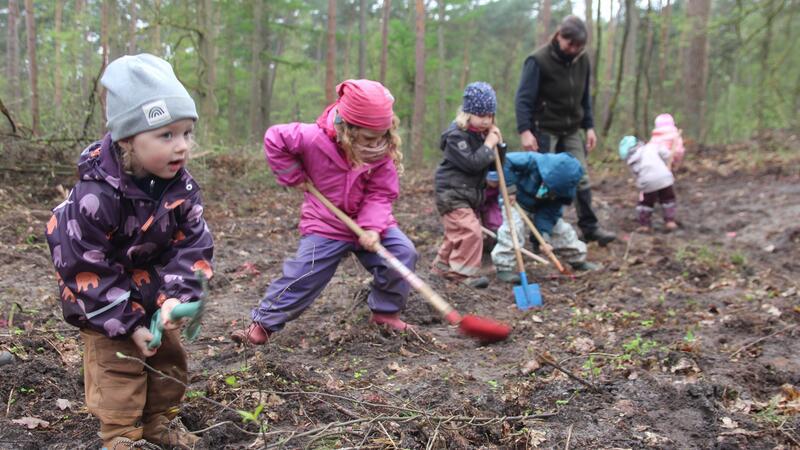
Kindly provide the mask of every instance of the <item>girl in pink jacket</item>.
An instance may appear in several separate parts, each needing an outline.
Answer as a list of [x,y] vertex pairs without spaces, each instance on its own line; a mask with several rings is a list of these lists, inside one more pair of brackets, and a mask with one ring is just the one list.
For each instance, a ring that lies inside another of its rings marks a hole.
[[333,276],[341,259],[350,252],[354,253],[365,268],[374,276],[368,302],[372,315],[369,321],[398,330],[405,330],[408,325],[398,317],[403,309],[411,287],[372,251],[378,242],[413,271],[416,266],[417,253],[411,241],[398,227],[392,212],[392,204],[399,194],[398,171],[402,171],[398,122],[392,108],[394,99],[389,91],[378,82],[367,80],[347,80],[336,87],[340,99],[328,106],[313,124],[295,123],[272,126],[265,134],[264,144],[267,160],[279,183],[305,191],[307,182],[313,184],[333,203],[357,222],[367,233],[360,239],[341,221],[310,193],[305,193],[299,228],[302,235],[296,255],[284,261],[283,276],[271,283],[259,305],[251,313],[253,321],[247,330],[238,330],[232,334],[233,340],[260,345],[267,341],[271,333],[281,330],[287,322],[296,318],[313,303]]
[[658,115],[655,119],[654,128],[651,134],[651,138],[647,144],[652,144],[661,145],[669,149],[670,153],[670,168],[675,169],[680,166],[684,156],[685,150],[682,135],[682,131],[676,127],[674,119],[672,115],[666,113]]

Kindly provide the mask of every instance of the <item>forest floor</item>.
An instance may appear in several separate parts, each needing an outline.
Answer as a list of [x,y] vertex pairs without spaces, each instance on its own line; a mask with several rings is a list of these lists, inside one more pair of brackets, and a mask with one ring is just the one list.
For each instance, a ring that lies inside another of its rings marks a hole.
[[[192,162],[192,171],[205,190],[207,219],[216,237],[216,274],[211,283],[210,304],[200,339],[190,344],[190,384],[181,418],[190,430],[202,430],[202,448],[404,448],[417,449],[570,448],[781,449],[800,448],[800,185],[800,138],[784,131],[734,145],[689,148],[687,161],[677,175],[680,229],[668,235],[659,227],[650,235],[635,233],[633,183],[620,161],[597,163],[593,170],[595,204],[603,224],[621,236],[607,248],[589,245],[589,259],[605,267],[572,280],[553,276],[553,268],[529,265],[530,279],[541,286],[545,306],[523,312],[515,308],[511,286],[493,280],[489,290],[473,290],[432,277],[427,271],[443,232],[434,207],[431,170],[406,173],[395,213],[401,227],[418,246],[418,273],[461,312],[493,317],[514,328],[508,341],[481,346],[449,326],[415,293],[403,316],[418,332],[397,335],[368,324],[365,297],[370,277],[351,256],[343,260],[335,277],[310,309],[261,348],[234,346],[228,333],[249,323],[249,312],[296,246],[300,193],[276,186],[258,152],[200,157]],[[14,354],[13,362],[0,366],[0,448],[99,448],[98,422],[86,412],[83,393],[81,345],[77,330],[63,323],[51,261],[42,233],[50,210],[75,181],[70,164],[78,150],[68,152],[2,139],[5,169],[0,172],[0,348]],[[595,391],[554,369],[539,357],[544,350],[569,372],[595,386]]]

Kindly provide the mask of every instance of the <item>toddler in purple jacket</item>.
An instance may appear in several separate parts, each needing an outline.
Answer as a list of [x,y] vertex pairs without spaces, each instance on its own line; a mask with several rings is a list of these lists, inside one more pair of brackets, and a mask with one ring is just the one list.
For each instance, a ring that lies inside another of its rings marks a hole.
[[402,332],[408,326],[399,316],[405,305],[411,286],[389,267],[372,251],[378,242],[413,271],[418,256],[413,244],[398,227],[392,212],[392,204],[399,194],[400,138],[397,129],[398,121],[393,112],[394,99],[388,90],[378,82],[367,80],[347,80],[337,86],[338,100],[327,107],[314,124],[296,123],[277,125],[268,129],[264,138],[265,153],[272,170],[280,184],[305,191],[306,183],[311,183],[336,206],[350,216],[367,233],[360,239],[315,197],[306,191],[301,209],[300,232],[302,236],[296,254],[284,262],[283,275],[270,284],[259,306],[252,310],[252,322],[249,328],[235,331],[231,337],[236,341],[260,345],[266,343],[271,333],[281,330],[287,322],[296,318],[313,303],[333,276],[341,259],[351,251],[374,277],[367,303],[372,312],[370,321]]
[[[84,380],[87,409],[100,420],[100,435],[104,448],[132,448],[149,443],[190,449],[199,439],[185,430],[176,417],[185,386],[145,369],[141,362],[116,357],[118,352],[144,360],[152,367],[185,383],[188,379],[186,356],[177,330],[182,324],[166,320],[176,304],[198,300],[203,290],[197,272],[212,277],[213,240],[204,218],[199,186],[185,168],[192,143],[192,131],[197,118],[196,105],[167,62],[150,54],[122,57],[109,64],[100,80],[107,90],[108,134],[82,151],[78,162],[79,179],[66,200],[54,209],[45,231],[56,272],[65,321],[79,328],[84,345]],[[160,308],[165,331],[160,347],[149,349],[151,316]]]

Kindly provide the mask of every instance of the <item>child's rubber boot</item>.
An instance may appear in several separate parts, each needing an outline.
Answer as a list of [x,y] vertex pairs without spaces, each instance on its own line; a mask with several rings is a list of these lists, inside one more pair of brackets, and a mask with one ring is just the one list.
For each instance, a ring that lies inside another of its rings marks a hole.
[[518,272],[503,270],[499,270],[496,275],[497,279],[503,282],[511,284],[521,284],[521,278]]
[[575,262],[571,262],[569,263],[573,270],[580,272],[598,271],[602,269],[601,265],[587,261],[577,261]]
[[252,322],[247,330],[237,330],[231,333],[231,339],[235,342],[240,344],[249,343],[253,345],[262,345],[268,342],[271,332],[256,322]]
[[464,285],[471,288],[483,289],[488,287],[490,283],[487,277],[483,276],[475,276],[473,277],[468,277],[462,278],[459,282]]
[[401,315],[398,313],[381,313],[373,311],[370,319],[370,323],[374,323],[378,325],[384,325],[396,331],[406,331],[410,326],[399,317]]
[[171,420],[165,414],[158,414],[147,419],[143,424],[143,437],[148,441],[163,447],[177,448],[183,450],[191,450],[195,448],[200,438],[189,432],[177,417]]

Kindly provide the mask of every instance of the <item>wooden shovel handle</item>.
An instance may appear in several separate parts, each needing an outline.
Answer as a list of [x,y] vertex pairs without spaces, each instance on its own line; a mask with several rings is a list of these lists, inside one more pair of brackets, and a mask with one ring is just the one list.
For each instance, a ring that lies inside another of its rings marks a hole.
[[566,274],[568,273],[553,252],[549,249],[549,245],[545,241],[525,211],[521,207],[519,204],[514,204],[518,212],[522,217],[522,218],[536,238],[545,254],[554,264],[559,271],[560,272]]
[[[527,256],[537,262],[549,266],[550,262],[543,258],[533,253],[525,248],[521,248],[520,250],[523,255]],[[498,236],[494,232],[482,226],[481,227],[482,232],[488,236],[496,240]]]
[[[450,323],[454,325],[460,323],[461,317],[452,306],[440,296],[426,283],[401,262],[384,247],[378,242],[375,252],[393,269],[398,273],[416,290]],[[360,238],[366,233],[356,222],[332,203],[310,182],[306,182],[306,189],[313,195],[341,220],[348,228]]]
[[525,270],[519,244],[516,233],[513,220],[513,214],[511,210],[511,205],[505,180],[502,162],[496,145],[494,148],[495,163],[497,174],[498,172],[499,185],[502,195],[504,203],[507,221],[515,254],[518,270],[522,274]]

